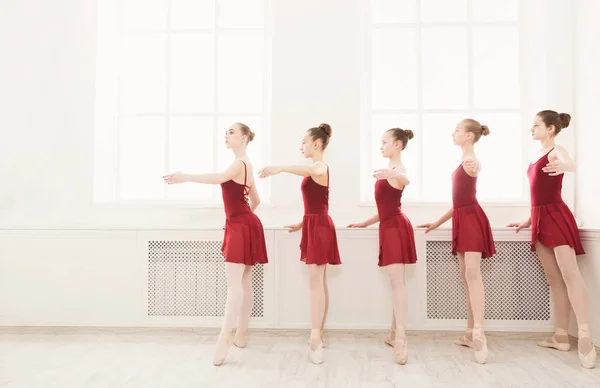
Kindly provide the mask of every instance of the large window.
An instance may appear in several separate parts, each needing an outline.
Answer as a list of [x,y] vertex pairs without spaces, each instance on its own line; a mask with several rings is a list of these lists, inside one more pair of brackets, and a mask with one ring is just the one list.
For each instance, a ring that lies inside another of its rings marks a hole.
[[[245,122],[257,135],[248,148],[249,156],[257,168],[268,163],[269,137],[268,109],[269,105],[269,44],[267,30],[268,0],[98,0],[96,133],[95,178],[94,198],[98,201],[160,201],[169,200],[209,204],[220,203],[220,188],[212,185],[165,185],[161,177],[164,173],[178,170],[195,173],[222,171],[233,161],[233,153],[224,146],[225,132],[233,122]],[[256,180],[263,201],[268,201],[269,180]]]
[[[369,7],[365,92],[367,96],[363,127],[362,157],[363,177],[369,177],[368,172],[385,164],[378,150],[382,133],[392,127],[410,128],[416,133],[404,152],[404,162],[409,172],[412,182],[405,194],[406,199],[430,202],[450,201],[451,174],[460,161],[460,150],[453,145],[451,135],[460,119],[471,117],[489,126],[491,134],[477,143],[476,151],[483,165],[483,170],[478,181],[478,196],[481,201],[519,202],[528,198],[524,181],[524,163],[520,76],[519,5],[517,0],[365,0],[370,2]],[[361,198],[367,203],[373,199],[373,180],[363,179],[361,183]]]

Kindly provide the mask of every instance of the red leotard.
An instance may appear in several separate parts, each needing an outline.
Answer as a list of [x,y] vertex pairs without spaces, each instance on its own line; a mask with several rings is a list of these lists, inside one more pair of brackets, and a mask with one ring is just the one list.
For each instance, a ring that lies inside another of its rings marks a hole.
[[401,211],[401,199],[403,190],[399,190],[393,187],[387,179],[379,179],[375,184],[375,198],[380,221],[379,228],[379,253],[378,266],[386,266],[392,264],[416,264],[417,258],[413,228],[409,220]]
[[319,265],[328,264],[337,265],[341,263],[337,242],[336,230],[333,222],[328,214],[329,188],[329,169],[327,169],[327,177],[328,185],[324,186],[317,183],[309,175],[302,180],[301,188],[304,205],[304,213],[302,231],[302,237],[300,245],[301,255],[301,260],[308,264],[315,264]]
[[243,185],[230,180],[221,184],[222,194],[226,216],[226,221],[222,251],[226,262],[248,265],[260,264],[264,264],[268,262],[263,226],[258,218],[251,209],[248,202],[248,192],[249,188],[246,184],[246,175],[247,173],[246,164],[240,160],[244,165],[245,172]]
[[561,194],[563,175],[551,176],[541,170],[549,161],[548,156],[551,150],[534,163],[530,163],[527,172],[530,184],[531,212],[531,225],[532,231],[531,250],[535,252],[535,242],[538,241],[545,246],[552,248],[564,245],[574,248],[577,255],[586,254],[580,240],[578,228],[573,215],[562,199]]
[[452,254],[468,252],[482,252],[482,258],[487,258],[492,256],[496,253],[490,223],[485,213],[479,204],[476,197],[476,189],[477,177],[468,176],[461,163],[452,175],[452,196],[453,202],[452,225]]

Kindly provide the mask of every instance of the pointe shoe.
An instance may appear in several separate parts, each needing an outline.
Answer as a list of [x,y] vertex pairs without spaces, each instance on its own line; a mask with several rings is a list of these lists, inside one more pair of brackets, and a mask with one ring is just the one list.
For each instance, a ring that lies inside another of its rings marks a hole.
[[[321,343],[323,348],[327,348],[326,343],[324,339],[324,333],[325,332],[321,331]],[[307,343],[310,345],[310,338]]]
[[309,344],[309,357],[310,361],[314,364],[319,364],[323,363],[324,359],[323,354],[323,343],[321,342],[315,350],[312,350]]
[[546,348],[550,348],[562,351],[569,351],[571,346],[569,342],[557,342],[554,336],[551,337],[537,342],[538,346]]
[[395,336],[395,332],[391,332],[387,338],[384,341],[385,344],[393,348],[394,346]]
[[245,334],[239,334],[239,336],[236,332],[236,334],[233,341],[234,346],[238,347],[239,348],[245,348],[247,345],[247,336],[246,338]]
[[229,345],[229,338],[224,338],[221,334],[217,341],[217,345],[213,359],[213,363],[215,366],[219,366],[223,364],[227,356]]
[[469,340],[466,334],[463,336],[455,340],[454,343],[455,344],[459,346],[464,346],[469,348],[473,348],[473,344],[472,340]]
[[[482,329],[473,329],[473,348],[475,355],[476,362],[480,364],[486,364],[488,357],[488,352],[487,341],[483,333]],[[480,350],[477,350],[475,344],[478,341],[482,342],[483,346]]]
[[405,339],[394,340],[394,355],[396,363],[400,364],[401,365],[405,365],[408,359],[408,351],[407,340]]
[[580,362],[583,367],[587,369],[591,369],[595,367],[597,355],[595,347],[593,343],[592,344],[592,350],[585,354],[583,354],[578,351],[578,355]]

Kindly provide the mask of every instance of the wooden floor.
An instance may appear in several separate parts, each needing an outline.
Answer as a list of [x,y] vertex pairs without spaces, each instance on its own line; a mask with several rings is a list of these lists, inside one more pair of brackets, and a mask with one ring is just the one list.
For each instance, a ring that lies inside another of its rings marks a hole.
[[247,349],[232,348],[224,365],[215,368],[211,363],[216,331],[181,329],[122,329],[0,328],[0,387],[21,388],[97,388],[139,387],[144,388],[211,387],[274,387],[279,388],[294,387],[366,387],[370,388],[397,387],[417,388],[422,387],[544,387],[600,387],[600,366],[590,371],[580,367],[575,346],[569,353],[537,348],[534,341],[539,335],[524,334],[514,335],[488,333],[490,359],[487,365],[476,365],[470,350],[452,344],[457,333],[416,333],[409,335],[409,361],[404,367],[394,364],[391,349],[383,344],[384,333],[366,333],[326,332],[325,364],[313,365],[307,360],[307,331],[252,331]]

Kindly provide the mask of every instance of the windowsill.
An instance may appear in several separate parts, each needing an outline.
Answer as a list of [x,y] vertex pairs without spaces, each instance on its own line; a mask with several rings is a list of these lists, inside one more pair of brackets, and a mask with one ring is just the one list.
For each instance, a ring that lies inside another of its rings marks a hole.
[[[6,228],[0,227],[0,234],[28,233],[48,231],[54,232],[61,231],[73,233],[82,232],[92,232],[96,231],[105,233],[110,232],[137,231],[180,231],[184,232],[195,231],[220,232],[225,228],[221,225],[209,225],[168,226],[150,225],[145,226],[122,224],[124,225],[81,225],[70,224],[68,225],[37,225],[30,227],[16,227]],[[528,239],[532,229],[525,229],[517,235],[515,228],[510,228],[503,226],[492,226],[491,228],[496,238],[501,237],[510,237],[517,236],[522,239]],[[376,225],[365,228],[358,228],[336,227],[336,230],[344,235],[353,234],[361,235],[370,234],[376,239],[378,228]],[[582,240],[591,241],[600,241],[600,228],[593,228],[579,227],[578,229]],[[434,238],[447,237],[451,236],[451,227],[444,226],[427,233],[428,238]],[[284,232],[287,236],[290,230],[278,225],[267,225],[263,226],[265,231]],[[425,235],[425,228],[414,228],[415,235]],[[297,233],[288,235],[290,236],[299,236]]]
[[[119,209],[127,208],[132,209],[143,209],[147,208],[158,209],[223,209],[223,203],[217,203],[212,204],[208,203],[186,202],[148,201],[116,201],[114,202],[91,202],[90,208],[102,210]],[[447,208],[452,206],[452,202],[422,201],[404,201],[401,206],[410,208],[431,207]],[[481,206],[487,208],[505,208],[509,207],[530,208],[529,202],[480,202]],[[364,208],[375,208],[377,203],[368,201],[362,201],[357,204],[357,207]],[[272,209],[281,207],[281,205],[275,205],[271,203],[260,203],[259,208],[265,208]]]
[[[149,208],[156,209],[223,209],[223,203],[201,203],[195,202],[173,201],[117,201],[113,202],[94,202],[90,203],[90,208],[102,210],[119,209],[145,209]],[[452,206],[452,202],[422,201],[404,201],[401,206],[410,208],[431,207],[447,208]],[[530,203],[523,201],[517,201],[513,202],[480,202],[481,206],[487,208],[505,208],[509,207],[526,208],[530,208]],[[360,208],[375,208],[377,203],[369,201],[361,201],[356,206]],[[281,205],[275,205],[271,203],[260,203],[259,208],[266,208],[270,209],[281,208]]]
[[[122,209],[126,208],[129,209],[170,209],[223,209],[224,207],[222,203],[200,203],[196,202],[170,201],[116,201],[114,202],[93,202],[90,204],[90,208],[99,210]],[[267,203],[260,203],[259,208],[270,208],[275,207],[271,204]]]
[[[433,207],[448,208],[453,206],[451,202],[422,201],[405,201],[401,203],[403,207]],[[515,201],[513,202],[480,202],[480,206],[487,208],[495,208],[520,207],[529,208],[531,203],[524,201]],[[375,202],[367,201],[363,201],[358,204],[359,207],[375,208],[376,206]]]

